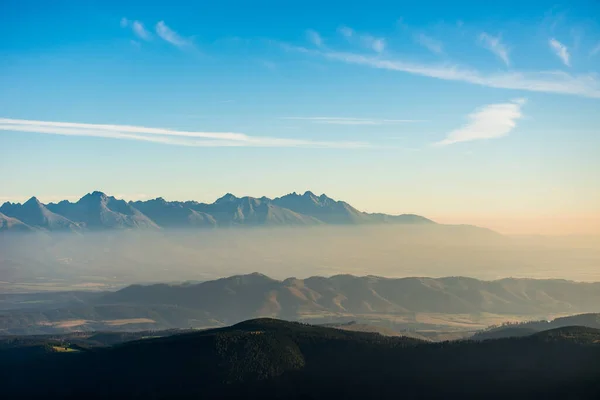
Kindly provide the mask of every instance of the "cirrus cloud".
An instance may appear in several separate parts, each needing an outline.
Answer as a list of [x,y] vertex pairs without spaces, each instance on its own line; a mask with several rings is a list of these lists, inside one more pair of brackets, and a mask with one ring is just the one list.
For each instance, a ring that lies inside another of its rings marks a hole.
[[224,132],[187,131],[139,126],[102,124],[97,124],[45,121],[0,118],[0,131],[22,132],[70,136],[99,137],[104,138],[132,140],[191,147],[282,147],[329,148],[351,149],[373,147],[370,143],[362,142],[338,141],[320,141],[246,135],[242,133]]
[[165,21],[159,21],[155,27],[156,34],[161,38],[171,44],[177,47],[183,48],[192,45],[191,39],[183,37],[166,25]]
[[566,45],[563,44],[557,40],[553,38],[549,40],[549,44],[554,53],[557,55],[566,66],[570,66],[570,54]]
[[500,36],[493,36],[484,32],[479,35],[479,41],[481,45],[493,53],[499,58],[508,66],[510,66],[509,50],[507,46],[502,42]]
[[518,71],[487,73],[452,63],[433,64],[414,62],[392,57],[373,56],[367,54],[330,50],[324,51],[279,43],[284,50],[325,58],[329,60],[379,69],[389,70],[451,81],[464,82],[487,87],[538,92],[564,94],[593,98],[600,98],[600,83],[596,73],[573,75],[563,71],[540,71],[522,72]]

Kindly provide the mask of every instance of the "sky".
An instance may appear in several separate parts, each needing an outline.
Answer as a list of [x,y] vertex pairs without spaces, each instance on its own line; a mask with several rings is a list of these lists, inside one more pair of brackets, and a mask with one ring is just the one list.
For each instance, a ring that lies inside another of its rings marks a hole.
[[226,193],[271,197],[308,190],[346,201],[365,212],[416,213],[444,223],[472,223],[510,234],[600,234],[600,22],[599,0],[559,2],[509,0],[500,2],[462,1],[445,2],[239,1],[201,2],[179,1],[60,1],[2,0],[0,10],[0,169],[3,173],[0,201],[23,201],[34,195],[46,202],[77,199],[94,189],[129,200],[155,198],[211,202]]

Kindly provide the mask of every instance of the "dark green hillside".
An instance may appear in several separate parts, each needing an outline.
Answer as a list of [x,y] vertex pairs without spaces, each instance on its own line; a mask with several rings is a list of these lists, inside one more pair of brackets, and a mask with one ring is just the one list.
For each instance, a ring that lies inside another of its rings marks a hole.
[[[8,396],[79,398],[233,398],[287,398],[310,399],[350,398],[470,398],[527,399],[532,398],[577,399],[598,398],[600,390],[600,330],[574,327],[521,338],[495,340],[430,343],[408,338],[386,337],[373,333],[353,332],[270,319],[257,319],[228,327],[119,344],[109,348],[95,348],[84,351],[64,352],[50,351],[15,361],[16,346],[0,351],[0,372],[3,379],[3,393]],[[21,351],[30,351],[26,345]]]
[[527,336],[538,332],[555,330],[561,328],[577,326],[596,329],[600,329],[600,314],[596,313],[588,313],[557,318],[551,321],[533,321],[516,324],[507,324],[500,326],[491,328],[481,332],[476,333],[472,339],[479,340],[494,339],[510,337],[516,337]]

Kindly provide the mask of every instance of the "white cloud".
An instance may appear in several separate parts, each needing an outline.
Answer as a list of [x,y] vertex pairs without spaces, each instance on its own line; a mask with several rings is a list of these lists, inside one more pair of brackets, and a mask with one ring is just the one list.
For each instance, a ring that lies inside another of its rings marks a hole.
[[348,27],[343,26],[338,28],[338,32],[344,36],[348,41],[353,42],[358,41],[361,45],[366,47],[379,53],[383,52],[386,46],[386,42],[384,38],[375,37],[371,35],[365,34],[358,34],[352,29]]
[[146,30],[142,22],[135,20],[129,20],[126,18],[122,18],[119,25],[123,28],[131,27],[132,30],[136,36],[146,41],[151,40],[152,36],[150,32]]
[[600,41],[590,52],[590,56],[593,56],[599,53],[600,53]]
[[469,122],[461,128],[451,131],[444,140],[434,144],[438,146],[442,146],[462,142],[477,140],[498,138],[508,135],[516,126],[516,121],[522,117],[521,107],[525,104],[525,99],[517,99],[507,103],[487,105],[476,111],[468,116]]
[[501,37],[499,36],[495,37],[484,32],[479,35],[479,41],[481,45],[493,53],[498,57],[508,66],[510,65],[509,50],[506,45],[501,42]]
[[190,39],[181,36],[166,25],[164,21],[160,21],[156,24],[155,28],[157,35],[166,41],[178,47],[183,47],[190,46],[192,43]]
[[320,148],[357,148],[374,147],[364,142],[328,141],[318,141],[269,137],[250,136],[242,133],[220,132],[185,131],[137,126],[56,122],[0,118],[0,131],[24,132],[59,135],[74,136],[96,137],[144,141],[164,144],[197,147],[297,147]]
[[384,51],[385,49],[386,44],[385,39],[381,38],[377,38],[370,35],[362,35],[361,37],[361,41],[363,42],[366,47],[370,48],[375,51],[380,53]]
[[354,34],[354,30],[348,27],[343,26],[339,28],[338,27],[338,32],[342,34],[343,36],[347,38],[351,38]]
[[566,46],[555,39],[553,38],[549,40],[549,44],[551,48],[554,52],[561,60],[566,66],[570,66],[570,55]]
[[346,63],[413,74],[451,81],[459,81],[488,87],[550,93],[567,94],[595,98],[600,98],[600,83],[596,74],[572,75],[562,71],[520,72],[516,71],[500,73],[485,73],[454,64],[428,64],[409,62],[399,59],[385,58],[346,52],[310,50],[310,49],[283,44],[282,46],[285,50],[323,57],[327,59]]
[[307,30],[306,33],[308,38],[312,43],[318,47],[322,47],[323,45],[323,40],[319,33],[313,30]]
[[415,41],[429,50],[434,53],[439,54],[443,53],[443,46],[441,42],[426,35],[422,33],[415,35]]
[[383,119],[361,118],[337,117],[284,117],[281,119],[294,120],[304,120],[309,121],[315,123],[334,124],[341,125],[375,125],[396,124],[400,123],[421,122],[420,120],[398,119]]
[[145,28],[143,24],[139,21],[133,21],[132,25],[132,29],[135,34],[140,38],[147,41],[151,39],[151,34]]

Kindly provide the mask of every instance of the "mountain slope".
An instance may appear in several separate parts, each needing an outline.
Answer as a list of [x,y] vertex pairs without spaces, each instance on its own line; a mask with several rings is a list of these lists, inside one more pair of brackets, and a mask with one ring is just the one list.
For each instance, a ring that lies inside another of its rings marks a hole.
[[278,206],[289,209],[297,213],[307,215],[329,224],[353,224],[368,223],[369,219],[367,215],[357,210],[345,202],[333,200],[324,194],[318,197],[308,190],[302,195],[292,193],[272,200],[272,203]]
[[30,232],[35,230],[31,227],[15,218],[9,217],[0,212],[0,232]]
[[136,209],[147,216],[158,225],[165,228],[170,228],[175,227],[179,228],[192,227],[215,227],[217,223],[213,216],[206,213],[193,210],[188,204],[181,202],[168,202],[161,198],[151,200],[131,202],[129,204]]
[[46,229],[52,231],[70,230],[77,231],[81,228],[72,221],[62,216],[51,211],[39,201],[36,197],[33,197],[23,204],[19,204],[5,203],[0,207],[0,211],[6,215],[17,219],[30,226]]
[[[200,283],[135,285],[113,292],[100,293],[72,304],[61,302],[52,305],[10,309],[0,312],[0,333],[54,333],[72,330],[107,329],[113,320],[120,325],[119,330],[144,329],[165,329],[216,326],[234,323],[248,318],[273,317],[324,323],[351,319],[365,321],[402,330],[413,329],[437,329],[441,326],[456,326],[453,321],[464,321],[460,326],[466,330],[481,329],[485,319],[492,316],[495,321],[514,319],[516,315],[539,319],[552,314],[600,311],[600,283],[583,283],[555,280],[538,280],[522,279],[486,281],[460,277],[440,278],[406,278],[396,279],[343,275],[302,279],[290,278],[280,281],[258,273],[239,275]],[[557,319],[552,323],[541,321],[493,329],[476,334],[474,339],[525,336],[543,330],[573,325],[600,327],[597,313]],[[26,300],[38,300],[29,295]]]
[[372,214],[361,212],[345,202],[332,199],[324,194],[317,196],[313,193],[308,191],[303,194],[292,193],[272,200],[273,204],[289,209],[301,214],[309,215],[322,221],[329,224],[355,224],[390,223],[425,224],[433,224],[434,222],[426,218],[414,214],[390,215],[378,213]]
[[266,225],[271,226],[294,225],[315,225],[321,222],[314,218],[277,205],[273,204],[270,199],[264,198],[243,197],[239,198],[231,194],[227,194],[211,204],[196,204],[193,208],[195,211],[204,212],[214,217],[220,226],[245,225]]
[[146,286],[134,285],[106,295],[102,301],[110,303],[128,303],[140,305],[168,304],[191,308],[200,308],[215,318],[225,322],[259,316],[270,316],[284,318],[297,318],[307,314],[330,313],[344,315],[423,313],[479,313],[484,312],[498,314],[533,315],[549,313],[599,311],[600,297],[600,283],[579,283],[566,281],[538,280],[515,280],[484,281],[461,277],[439,278],[406,278],[394,279],[375,277],[357,277],[349,275],[339,275],[328,278],[313,277],[302,280],[293,278],[279,281],[260,274],[238,276],[189,285],[168,285],[162,284]]
[[62,201],[57,204],[48,204],[47,208],[56,213],[63,215],[71,220],[79,222],[89,229],[122,229],[129,228],[158,229],[159,227],[149,218],[126,202],[96,191],[88,194],[83,197],[76,203],[71,203],[67,201]]

